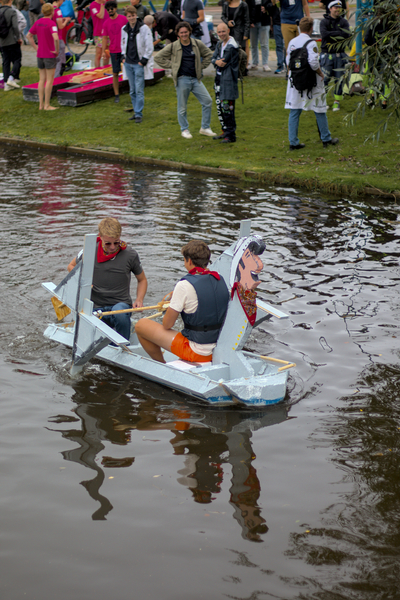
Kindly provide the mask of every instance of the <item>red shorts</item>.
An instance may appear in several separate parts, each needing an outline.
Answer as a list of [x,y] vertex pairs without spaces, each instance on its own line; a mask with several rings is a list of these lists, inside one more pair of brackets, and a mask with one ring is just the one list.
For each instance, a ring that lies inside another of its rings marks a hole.
[[192,362],[210,362],[212,359],[212,354],[206,356],[195,353],[191,348],[189,344],[189,340],[179,332],[174,338],[171,345],[171,352],[176,355],[180,358],[187,361]]

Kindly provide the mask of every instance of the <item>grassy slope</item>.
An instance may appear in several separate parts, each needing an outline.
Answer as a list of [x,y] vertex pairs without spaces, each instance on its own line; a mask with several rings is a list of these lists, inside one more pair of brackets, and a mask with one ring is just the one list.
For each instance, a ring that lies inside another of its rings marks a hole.
[[[76,108],[63,107],[53,112],[38,112],[36,104],[24,101],[20,90],[1,94],[0,109],[0,134],[59,144],[98,148],[118,149],[127,156],[143,156],[215,167],[232,168],[242,171],[248,170],[263,174],[266,180],[288,182],[334,191],[373,186],[385,191],[399,191],[400,147],[397,127],[393,126],[379,142],[365,142],[366,135],[374,130],[383,114],[379,108],[369,112],[352,127],[345,126],[342,119],[357,103],[357,98],[346,98],[339,113],[327,112],[332,136],[340,138],[340,145],[323,150],[318,138],[315,116],[312,112],[301,114],[299,137],[307,145],[303,151],[289,152],[287,134],[288,111],[284,110],[286,82],[280,79],[264,78],[246,78],[244,85],[244,105],[237,101],[238,140],[236,144],[222,144],[197,133],[200,126],[200,108],[196,99],[191,95],[188,106],[188,116],[194,138],[189,141],[181,138],[176,116],[176,97],[172,80],[166,79],[145,91],[144,122],[140,125],[128,120],[130,114],[122,110],[130,105],[129,95],[122,95],[120,105],[115,105],[111,99]],[[37,69],[22,68],[22,85],[37,81]],[[217,116],[213,108],[212,129],[219,132]],[[212,95],[212,78],[205,78],[205,84]]]

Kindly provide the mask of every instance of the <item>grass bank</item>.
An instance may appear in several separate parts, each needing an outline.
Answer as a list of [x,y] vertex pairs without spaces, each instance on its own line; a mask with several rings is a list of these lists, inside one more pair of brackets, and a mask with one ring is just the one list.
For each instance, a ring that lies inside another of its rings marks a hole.
[[[121,96],[121,104],[114,104],[113,98],[77,108],[61,107],[58,111],[40,112],[37,104],[23,101],[22,91],[2,93],[0,103],[0,135],[41,142],[118,152],[126,158],[145,157],[224,169],[232,169],[269,183],[289,184],[341,194],[367,194],[373,189],[388,193],[400,194],[400,143],[395,125],[379,142],[365,142],[366,136],[376,128],[383,115],[379,108],[370,111],[352,127],[344,125],[343,118],[356,106],[357,98],[345,98],[341,112],[327,112],[332,136],[340,138],[340,145],[323,150],[318,135],[314,113],[303,113],[300,120],[299,138],[307,145],[303,151],[289,152],[287,133],[288,111],[284,110],[286,82],[277,78],[261,78],[249,77],[244,82],[244,104],[237,100],[237,144],[223,144],[198,134],[200,126],[200,106],[192,95],[188,104],[188,116],[193,139],[188,141],[181,137],[176,116],[176,97],[172,79],[166,79],[152,87],[146,88],[144,118],[140,125],[128,120],[130,114],[122,110],[130,105],[129,95]],[[36,81],[38,71],[33,68],[22,68],[22,85]],[[212,127],[214,131],[220,131],[215,109],[213,110]],[[212,95],[213,78],[204,78],[204,83]]]

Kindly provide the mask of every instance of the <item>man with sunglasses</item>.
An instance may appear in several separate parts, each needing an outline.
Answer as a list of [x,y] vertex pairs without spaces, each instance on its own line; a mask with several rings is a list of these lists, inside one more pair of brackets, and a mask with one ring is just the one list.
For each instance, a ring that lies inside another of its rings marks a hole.
[[[111,311],[142,307],[147,288],[147,279],[144,272],[137,252],[120,239],[121,233],[121,226],[117,219],[107,217],[99,223],[99,235],[97,239],[97,249],[93,275],[93,281],[91,297],[95,310]],[[128,340],[130,339],[131,325],[129,312],[103,317],[103,321]],[[130,293],[131,272],[135,275],[138,283],[136,299],[133,303]],[[82,258],[82,251],[68,264],[68,271],[72,270]]]
[[115,96],[115,103],[119,103],[119,74],[121,70],[121,30],[128,22],[126,16],[117,13],[117,4],[116,0],[108,0],[105,5],[105,9],[109,16],[108,20],[104,22],[103,29],[103,39],[102,46],[103,58],[106,58],[106,50],[109,45],[113,75],[113,88]]

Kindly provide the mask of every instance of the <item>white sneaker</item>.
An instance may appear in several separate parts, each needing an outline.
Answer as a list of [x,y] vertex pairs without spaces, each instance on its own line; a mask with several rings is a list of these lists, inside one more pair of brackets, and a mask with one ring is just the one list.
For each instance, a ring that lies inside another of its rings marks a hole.
[[7,83],[5,83],[4,86],[3,91],[12,91],[12,90],[16,88],[14,88]]
[[199,132],[200,134],[212,137],[216,136],[217,134],[212,131],[211,128],[205,128],[207,129],[200,128]]
[[263,68],[264,71],[267,72],[271,72],[271,69],[268,65],[264,65]]
[[8,79],[6,84],[5,85],[11,86],[11,87],[16,89],[20,89],[20,87],[16,81]]
[[192,139],[193,136],[190,133],[188,129],[181,131],[181,136],[187,139]]
[[247,68],[249,70],[254,70],[258,69],[258,65],[253,64],[249,64]]

